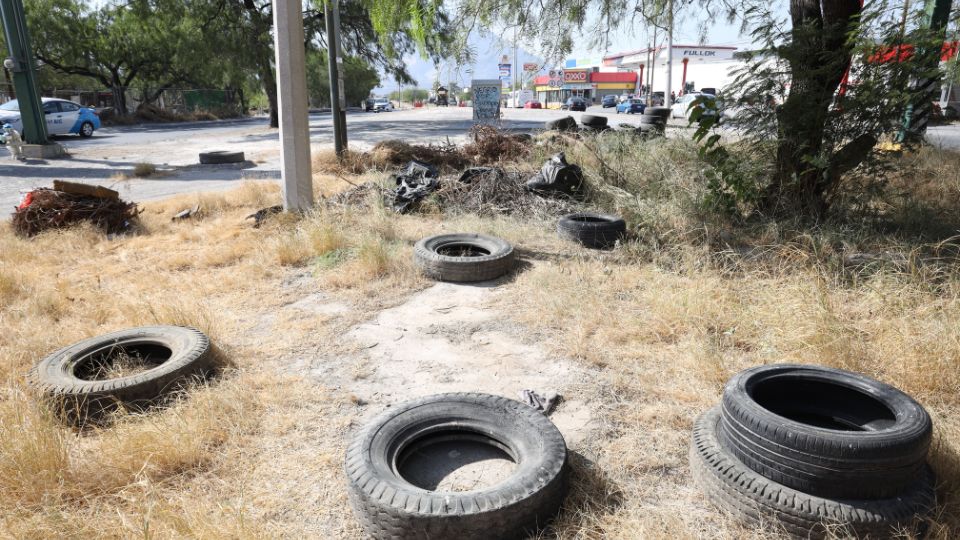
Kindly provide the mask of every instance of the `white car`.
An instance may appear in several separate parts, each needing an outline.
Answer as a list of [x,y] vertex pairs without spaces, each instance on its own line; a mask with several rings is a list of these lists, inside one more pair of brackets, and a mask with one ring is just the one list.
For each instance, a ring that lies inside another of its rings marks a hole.
[[[713,116],[717,114],[715,106],[715,96],[699,92],[692,92],[679,97],[675,103],[671,105],[671,118],[684,118],[689,120],[693,110],[698,108],[703,109],[702,116]],[[702,97],[712,99],[713,107],[708,106],[703,103],[699,103],[695,106],[691,106],[694,101]]]
[[[96,129],[102,126],[99,118],[93,109],[84,107],[71,101],[53,98],[42,98],[42,104],[46,121],[48,135],[58,135],[77,134],[83,137],[91,137]],[[9,124],[17,131],[22,133],[23,129],[18,100],[13,100],[0,105],[0,126]]]
[[392,103],[388,99],[384,98],[375,98],[373,105],[373,112],[389,112],[394,110]]

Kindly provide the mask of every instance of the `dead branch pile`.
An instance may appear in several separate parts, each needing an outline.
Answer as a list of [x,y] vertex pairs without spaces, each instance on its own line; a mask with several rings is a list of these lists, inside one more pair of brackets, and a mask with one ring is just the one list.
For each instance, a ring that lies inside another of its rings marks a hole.
[[527,135],[506,133],[494,126],[478,124],[472,127],[470,131],[472,142],[466,144],[463,149],[463,153],[476,164],[483,165],[516,160],[526,156],[532,147],[532,138]]
[[13,229],[20,235],[31,236],[47,230],[64,228],[80,222],[89,222],[109,233],[123,232],[129,229],[139,213],[137,203],[128,203],[118,198],[108,198],[76,193],[71,193],[45,188],[39,188],[28,194],[28,200],[15,211],[12,220]]
[[370,160],[373,165],[381,169],[386,169],[405,165],[412,160],[428,163],[440,169],[453,170],[458,170],[469,164],[469,160],[455,144],[421,145],[413,145],[397,140],[387,140],[377,143],[370,151]]
[[325,202],[327,207],[367,207],[378,198],[383,196],[386,192],[381,186],[374,182],[365,182],[331,197],[327,198]]
[[528,191],[524,185],[528,175],[518,171],[505,171],[499,168],[493,168],[475,176],[467,182],[462,182],[456,177],[445,177],[436,195],[437,203],[442,212],[472,214],[484,216],[501,215],[512,215],[528,217],[550,217],[575,212],[579,206],[574,200],[567,197],[546,197]]

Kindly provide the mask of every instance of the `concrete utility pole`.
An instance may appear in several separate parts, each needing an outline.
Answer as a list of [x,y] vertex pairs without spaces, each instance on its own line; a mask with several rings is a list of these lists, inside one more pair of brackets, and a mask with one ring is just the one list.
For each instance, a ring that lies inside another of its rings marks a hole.
[[671,107],[672,103],[671,95],[672,77],[672,62],[673,42],[674,20],[674,0],[669,0],[668,7],[668,33],[667,62],[666,89],[665,93],[664,102],[666,107]]
[[310,148],[303,19],[300,0],[273,0],[275,42],[281,150],[281,168],[284,210],[302,212],[313,206],[312,174],[310,159]]
[[334,131],[335,151],[338,156],[342,156],[347,147],[347,141],[345,111],[346,107],[343,80],[343,64],[340,52],[340,41],[339,0],[326,0],[325,5],[325,16],[328,50],[328,58],[331,100],[331,109]]
[[48,136],[41,101],[37,89],[34,58],[26,24],[22,0],[0,0],[0,16],[2,20],[10,57],[4,60],[4,65],[13,75],[13,83],[18,101],[23,129],[23,136],[26,143],[34,145],[48,145]]
[[915,54],[919,56],[924,74],[915,84],[913,90],[913,98],[907,108],[904,119],[904,126],[897,138],[902,142],[920,142],[925,134],[935,95],[941,80],[939,64],[952,2],[948,0],[925,0],[923,22],[932,30],[930,43],[923,47],[918,47]]

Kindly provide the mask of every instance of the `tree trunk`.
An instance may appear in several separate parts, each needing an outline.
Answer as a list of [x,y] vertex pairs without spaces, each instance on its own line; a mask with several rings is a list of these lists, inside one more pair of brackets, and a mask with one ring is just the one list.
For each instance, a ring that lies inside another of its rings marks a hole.
[[268,101],[270,110],[270,128],[279,128],[279,109],[276,78],[272,67],[269,62],[265,65],[261,65],[261,78]]
[[790,43],[779,52],[790,63],[791,85],[787,99],[778,111],[778,145],[774,181],[764,194],[763,203],[765,211],[777,214],[791,214],[817,218],[827,211],[829,202],[826,197],[840,176],[828,174],[831,166],[823,158],[823,144],[829,109],[852,56],[852,47],[846,38],[861,9],[859,0],[791,0],[790,11],[793,24]]

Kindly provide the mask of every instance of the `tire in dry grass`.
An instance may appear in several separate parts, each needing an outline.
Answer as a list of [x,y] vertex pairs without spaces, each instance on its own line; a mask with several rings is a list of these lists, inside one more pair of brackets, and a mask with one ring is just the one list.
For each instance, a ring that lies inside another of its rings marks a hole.
[[174,326],[149,326],[123,330],[87,339],[61,349],[44,358],[31,372],[30,380],[42,393],[57,413],[71,423],[97,422],[105,414],[122,406],[131,409],[142,409],[157,402],[191,378],[205,375],[215,368],[209,340],[206,335],[194,328]]
[[655,116],[662,118],[663,121],[666,122],[670,116],[671,110],[669,107],[655,106],[653,107],[649,107],[644,110],[644,115]]
[[[567,491],[567,449],[562,435],[550,420],[527,405],[506,398],[483,394],[462,393],[431,396],[391,407],[356,436],[346,452],[345,466],[351,505],[368,536],[377,540],[436,539],[476,540],[525,538],[539,530],[557,514]],[[432,444],[485,444],[504,453],[517,465],[510,475],[498,483],[465,491],[428,490],[411,483],[400,472],[407,459]]]
[[580,119],[582,124],[585,126],[593,128],[604,128],[608,126],[608,118],[605,116],[591,115],[587,114],[583,114]]
[[558,221],[557,228],[558,234],[562,237],[579,243],[587,247],[595,249],[602,249],[612,247],[626,235],[626,225],[624,220],[618,216],[590,213],[575,213],[564,216]]
[[546,122],[545,127],[546,130],[552,130],[569,131],[577,128],[577,121],[571,116],[567,116],[558,119]]
[[514,249],[509,243],[501,239],[484,235],[459,233],[433,236],[425,238],[417,242],[414,248],[414,264],[427,276],[440,281],[459,282],[476,282],[493,280],[506,274],[514,268],[516,260]]
[[764,524],[780,527],[793,537],[807,539],[855,535],[859,537],[886,538],[893,537],[901,529],[917,532],[923,527],[923,516],[935,506],[934,476],[929,467],[924,466],[912,483],[897,496],[877,499],[832,499],[804,493],[764,477],[747,467],[729,451],[721,446],[718,435],[721,418],[720,408],[716,407],[701,415],[695,422],[689,456],[692,475],[715,505],[749,526]]
[[805,493],[834,498],[882,498],[895,496],[912,484],[924,469],[932,435],[932,422],[926,410],[908,395],[893,387],[860,374],[821,366],[779,364],[752,368],[738,373],[725,386],[722,401],[722,428],[719,434],[721,443],[743,463],[758,474]]

